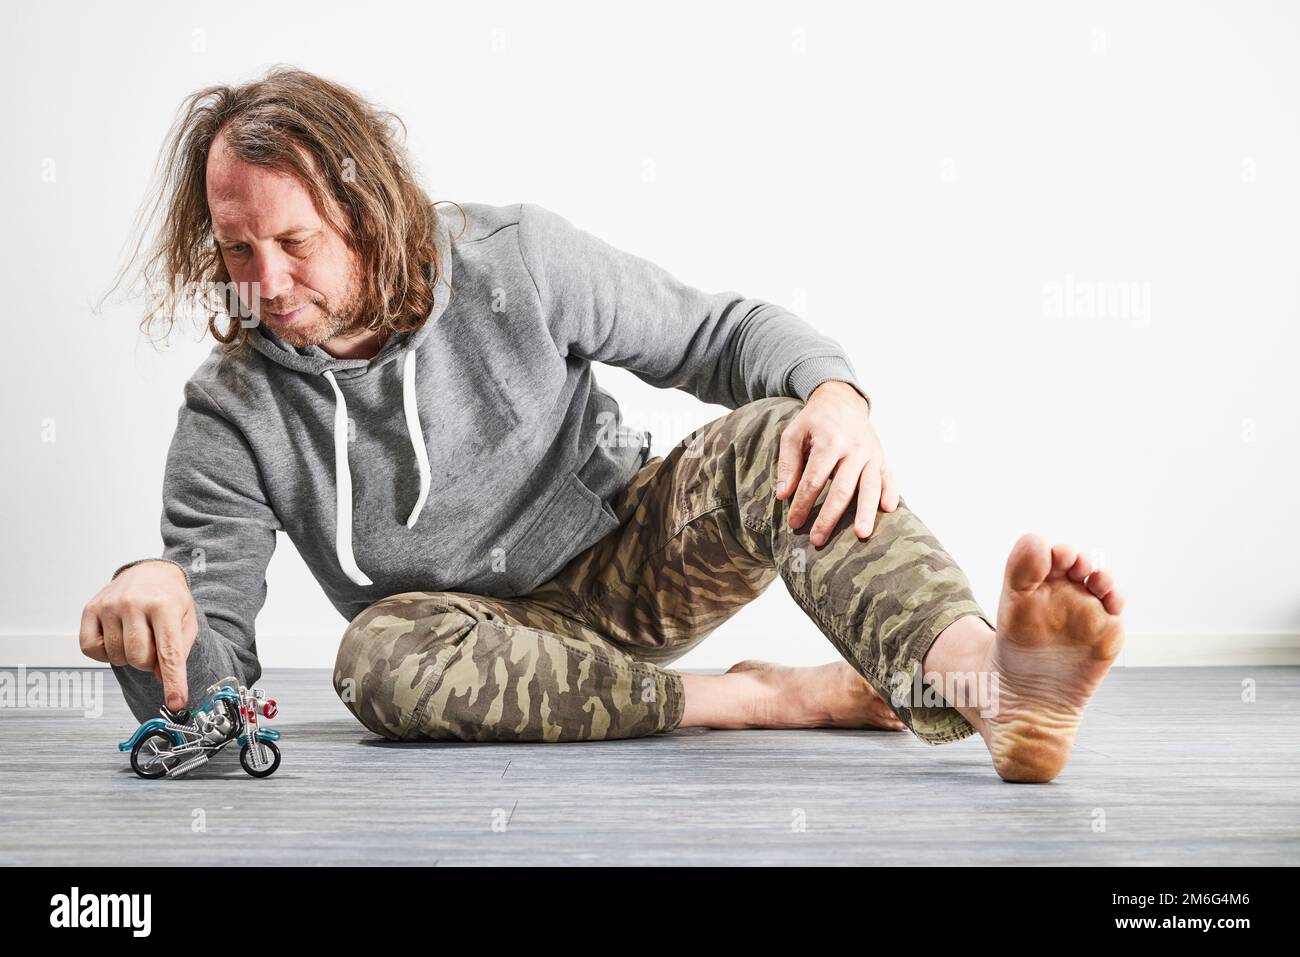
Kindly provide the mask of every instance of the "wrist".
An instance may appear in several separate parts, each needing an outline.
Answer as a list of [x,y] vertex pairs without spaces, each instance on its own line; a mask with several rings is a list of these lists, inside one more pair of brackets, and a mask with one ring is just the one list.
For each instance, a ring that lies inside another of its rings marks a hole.
[[146,563],[161,563],[173,566],[179,570],[183,576],[188,590],[191,586],[191,582],[188,571],[179,563],[173,560],[164,558],[145,558],[126,563],[113,572],[110,580],[115,579],[123,572],[130,568]]
[[825,390],[831,393],[839,392],[861,398],[867,404],[868,414],[871,410],[870,399],[854,384],[845,380],[829,379],[820,383],[811,390],[808,397],[810,399],[819,392]]
[[847,389],[855,393],[858,392],[851,384],[843,380],[828,379],[815,386],[810,393],[809,397],[824,389],[828,389],[832,391]]

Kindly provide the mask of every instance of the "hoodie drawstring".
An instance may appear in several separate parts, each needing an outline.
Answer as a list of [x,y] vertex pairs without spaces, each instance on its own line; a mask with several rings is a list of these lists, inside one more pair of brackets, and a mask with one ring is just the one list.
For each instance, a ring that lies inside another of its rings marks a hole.
[[424,506],[430,486],[431,472],[426,443],[423,436],[418,415],[415,387],[416,350],[408,349],[404,362],[403,383],[404,408],[408,432],[411,439],[419,473],[420,489],[416,503],[406,522],[408,528],[413,527]]
[[[323,373],[331,384],[335,398],[334,435],[336,491],[336,552],[340,567],[355,584],[368,586],[374,583],[358,568],[352,548],[352,493],[350,469],[348,462],[348,418],[345,398],[331,369]],[[403,398],[405,418],[419,472],[420,490],[416,503],[405,524],[409,528],[413,527],[425,504],[430,486],[431,473],[426,444],[422,433],[416,404],[415,381],[416,351],[408,348],[403,366]]]

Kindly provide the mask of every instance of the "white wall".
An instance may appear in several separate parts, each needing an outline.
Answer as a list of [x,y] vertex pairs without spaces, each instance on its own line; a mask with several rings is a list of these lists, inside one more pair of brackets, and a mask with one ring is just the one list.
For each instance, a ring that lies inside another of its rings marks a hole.
[[[160,353],[140,340],[138,303],[94,319],[88,309],[110,283],[165,133],[184,94],[213,82],[239,82],[286,61],[349,84],[403,116],[429,192],[436,199],[537,203],[709,290],[733,288],[786,304],[844,343],[875,400],[875,419],[906,499],[964,566],[990,614],[996,606],[1004,553],[1023,530],[1096,552],[1129,593],[1130,660],[1206,661],[1238,648],[1251,660],[1295,660],[1300,621],[1297,480],[1300,470],[1298,356],[1300,14],[1285,3],[893,4],[524,4],[160,3],[44,3],[12,11],[3,75],[0,189],[7,227],[0,236],[10,341],[3,396],[0,664],[73,664],[80,608],[121,561],[158,552],[161,471],[184,382],[209,349],[191,333]],[[329,664],[343,625],[283,535],[258,631],[265,664]],[[721,668],[746,655],[812,663],[835,654],[778,585],[681,664]],[[722,410],[609,369],[600,378],[655,431],[659,451]],[[1051,294],[1071,284],[1076,292],[1124,282],[1140,293],[1127,310],[1057,309]]]

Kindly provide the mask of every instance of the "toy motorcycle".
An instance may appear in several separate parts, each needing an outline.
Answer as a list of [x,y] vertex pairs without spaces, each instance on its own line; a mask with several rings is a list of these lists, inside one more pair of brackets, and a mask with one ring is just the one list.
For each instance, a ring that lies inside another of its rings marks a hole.
[[224,678],[205,689],[203,698],[193,707],[173,712],[164,705],[160,709],[161,717],[148,720],[126,741],[119,744],[119,751],[131,753],[131,766],[138,776],[149,779],[180,776],[203,764],[233,741],[240,745],[240,765],[253,777],[269,777],[278,767],[282,756],[274,742],[281,737],[277,731],[258,727],[258,717],[274,718],[279,711],[275,699],[267,699],[263,691],[245,688],[233,677]]

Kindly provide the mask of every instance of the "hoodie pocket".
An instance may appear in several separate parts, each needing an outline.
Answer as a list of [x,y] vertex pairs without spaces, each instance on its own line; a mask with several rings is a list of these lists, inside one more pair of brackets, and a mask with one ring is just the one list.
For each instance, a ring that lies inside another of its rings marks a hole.
[[530,521],[527,527],[505,545],[501,554],[505,570],[496,577],[507,590],[499,594],[513,596],[525,594],[552,578],[576,554],[602,538],[620,524],[612,509],[594,492],[585,485],[575,472],[569,472],[555,492]]

